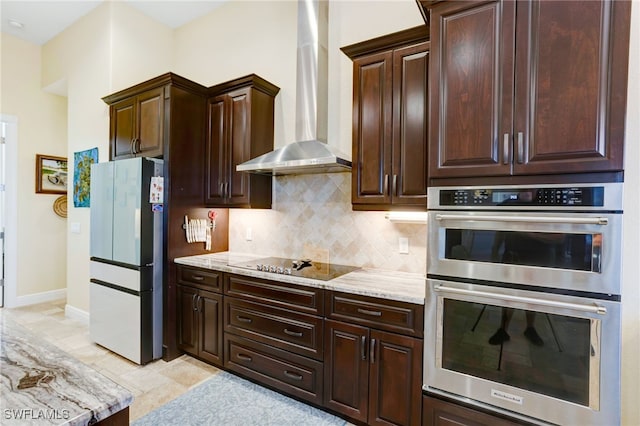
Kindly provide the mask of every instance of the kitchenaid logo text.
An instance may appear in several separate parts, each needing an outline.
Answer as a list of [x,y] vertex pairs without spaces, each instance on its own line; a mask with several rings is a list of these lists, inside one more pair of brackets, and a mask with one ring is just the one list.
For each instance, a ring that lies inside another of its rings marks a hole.
[[7,420],[67,420],[71,417],[69,411],[65,409],[61,410],[49,409],[4,409],[4,419]]
[[493,389],[491,389],[491,396],[495,398],[501,399],[507,401],[521,405],[523,404],[523,398],[520,396],[515,395],[505,392]]

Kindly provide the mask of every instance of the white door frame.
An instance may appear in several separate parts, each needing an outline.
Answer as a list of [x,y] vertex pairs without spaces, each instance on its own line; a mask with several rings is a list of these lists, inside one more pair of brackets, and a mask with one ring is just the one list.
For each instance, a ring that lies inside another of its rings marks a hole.
[[16,116],[0,114],[0,121],[6,123],[5,158],[5,205],[6,209],[5,214],[5,259],[4,270],[5,274],[4,291],[4,307],[12,307],[16,305],[17,293],[16,287],[17,279],[17,243],[18,239],[17,230],[17,213],[18,209],[17,204],[17,174],[18,152],[18,120]]

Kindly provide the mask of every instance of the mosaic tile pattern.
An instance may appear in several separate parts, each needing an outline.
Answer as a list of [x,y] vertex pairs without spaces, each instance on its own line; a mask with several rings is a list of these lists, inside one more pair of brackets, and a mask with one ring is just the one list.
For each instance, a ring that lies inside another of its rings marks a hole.
[[[392,223],[385,218],[385,212],[371,212],[351,211],[351,173],[346,173],[280,176],[274,178],[274,202],[271,210],[229,209],[229,251],[281,257],[309,257],[315,260],[318,252],[328,253],[329,259],[333,263],[424,274],[426,270],[426,224],[404,224]],[[409,238],[409,254],[400,254],[398,250],[398,237]],[[246,241],[247,228],[251,228],[252,240]]]

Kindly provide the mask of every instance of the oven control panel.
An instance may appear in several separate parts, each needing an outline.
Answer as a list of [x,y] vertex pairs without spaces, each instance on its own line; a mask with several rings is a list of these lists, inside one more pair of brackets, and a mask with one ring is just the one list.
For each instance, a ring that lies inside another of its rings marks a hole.
[[572,207],[579,206],[600,207],[604,205],[604,186],[592,186],[586,187],[572,186],[570,187],[512,188],[491,188],[484,189],[480,188],[464,189],[440,189],[440,206],[497,206],[501,207],[518,206],[529,206],[533,207],[542,206]]

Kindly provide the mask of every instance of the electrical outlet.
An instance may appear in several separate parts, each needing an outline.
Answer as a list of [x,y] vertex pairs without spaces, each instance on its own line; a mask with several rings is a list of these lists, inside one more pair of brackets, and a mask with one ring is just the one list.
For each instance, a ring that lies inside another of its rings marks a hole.
[[248,227],[247,229],[246,227],[246,234],[245,239],[248,241],[252,241],[252,228]]
[[402,254],[408,254],[409,252],[409,239],[405,237],[400,237],[399,240],[399,253]]
[[78,222],[71,222],[70,227],[70,232],[76,234],[80,234],[81,232],[81,224]]

